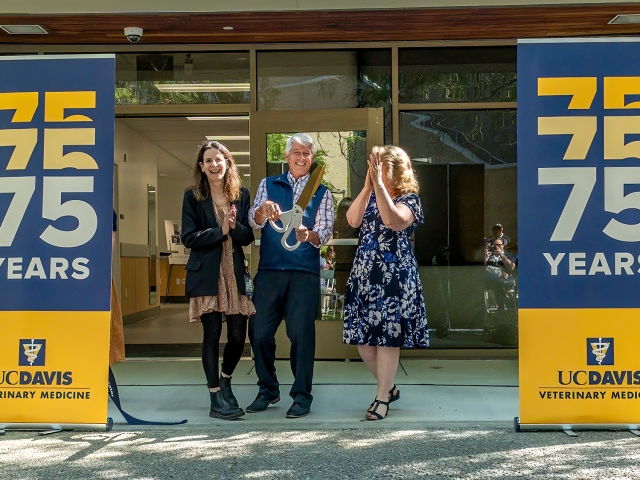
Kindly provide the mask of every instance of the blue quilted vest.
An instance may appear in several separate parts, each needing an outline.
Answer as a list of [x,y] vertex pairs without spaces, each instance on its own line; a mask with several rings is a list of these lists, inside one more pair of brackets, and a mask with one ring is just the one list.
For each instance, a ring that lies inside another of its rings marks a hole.
[[[295,251],[287,251],[281,244],[283,234],[276,232],[271,226],[269,222],[263,227],[261,236],[259,269],[266,270],[296,270],[309,272],[319,275],[320,265],[320,249],[315,247],[309,242],[302,243]],[[283,212],[289,211],[293,206],[293,188],[287,178],[287,172],[283,174],[266,178],[266,184],[267,198],[277,204]],[[327,189],[324,185],[320,185],[304,212],[302,223],[307,229],[312,230],[315,223],[315,219],[322,199]],[[295,244],[295,232],[292,232],[287,240],[289,245]]]

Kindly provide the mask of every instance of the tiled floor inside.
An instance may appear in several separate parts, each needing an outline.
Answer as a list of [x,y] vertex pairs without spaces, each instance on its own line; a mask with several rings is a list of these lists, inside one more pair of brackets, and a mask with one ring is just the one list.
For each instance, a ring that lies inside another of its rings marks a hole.
[[124,330],[125,340],[125,344],[137,344],[200,343],[202,342],[202,328],[198,322],[190,323],[188,317],[189,305],[184,303],[169,303],[165,305],[161,305],[161,315],[125,326]]

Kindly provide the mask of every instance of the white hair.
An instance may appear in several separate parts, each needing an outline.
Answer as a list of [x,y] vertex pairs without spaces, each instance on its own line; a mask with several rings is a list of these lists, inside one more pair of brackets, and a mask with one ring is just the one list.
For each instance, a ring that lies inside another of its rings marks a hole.
[[285,153],[288,156],[294,142],[307,147],[310,148],[313,157],[315,157],[316,151],[315,143],[312,138],[308,134],[304,133],[296,133],[289,138],[286,144]]

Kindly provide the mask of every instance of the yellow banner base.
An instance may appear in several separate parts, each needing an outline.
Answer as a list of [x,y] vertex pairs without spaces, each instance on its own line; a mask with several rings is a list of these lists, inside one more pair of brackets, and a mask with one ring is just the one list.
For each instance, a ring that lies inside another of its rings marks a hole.
[[107,420],[108,391],[110,312],[12,312],[2,312],[0,323],[2,334],[0,341],[0,425],[20,424],[41,425],[100,425],[103,429]]
[[514,425],[516,432],[523,431],[556,431],[579,430],[628,430],[635,434],[640,436],[640,424],[618,424],[614,423],[610,424],[603,423],[593,424],[520,424],[518,416],[514,420]]
[[637,309],[520,309],[519,314],[519,359],[520,429],[554,429],[558,430],[581,429],[637,429],[640,424],[640,359],[638,352],[640,333]]

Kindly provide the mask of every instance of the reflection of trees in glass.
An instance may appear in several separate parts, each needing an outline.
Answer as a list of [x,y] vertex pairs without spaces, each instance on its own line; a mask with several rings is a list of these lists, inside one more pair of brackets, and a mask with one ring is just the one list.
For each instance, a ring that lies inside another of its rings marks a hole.
[[[419,69],[425,71],[418,73],[408,72],[400,75],[400,102],[411,103],[472,102],[495,101],[515,101],[517,96],[516,73],[467,72],[463,73],[427,73],[430,67],[426,65]],[[414,66],[411,70],[418,70]]]
[[365,67],[359,71],[358,86],[358,107],[363,108],[375,108],[384,107],[384,137],[386,143],[392,143],[392,133],[391,96],[391,68],[389,63],[389,67]]
[[366,136],[365,132],[359,131],[351,132],[347,135],[343,135],[343,132],[338,132],[339,142],[341,152],[348,162],[348,174],[347,182],[351,191],[346,194],[352,196],[358,193],[364,184],[366,176],[367,166],[366,160],[368,155],[367,148]]
[[361,70],[358,80],[358,106],[366,108],[384,107],[391,104],[391,80],[390,73],[385,72],[381,74],[369,73]]
[[505,164],[516,162],[517,136],[516,110],[511,109],[500,110],[436,111],[401,112],[400,127],[401,142],[412,158],[427,158],[432,163],[446,163],[463,162],[468,163]]
[[[225,104],[248,103],[249,99],[245,92],[160,92],[154,85],[159,82],[149,81],[116,81],[115,98],[117,105],[139,104],[143,105],[158,104]],[[177,82],[161,82],[164,83],[177,84],[208,83],[208,82],[175,81]]]
[[335,108],[349,108],[355,106],[354,101],[356,97],[355,77],[351,75],[320,75],[316,76],[300,75],[290,75],[278,77],[259,76],[258,81],[258,110],[267,111]]
[[[391,60],[390,49],[333,52],[305,52],[302,60],[295,52],[279,59],[277,66],[273,57],[266,61],[267,66],[258,68],[258,101],[260,110],[282,110],[340,108],[373,108],[390,106],[391,100]],[[334,55],[335,64],[331,65],[328,59],[327,54]],[[261,59],[270,53],[259,53],[259,64]]]
[[277,110],[276,105],[278,104],[278,100],[282,92],[282,89],[273,88],[270,77],[258,77],[258,87],[259,109],[260,110],[268,111]]

